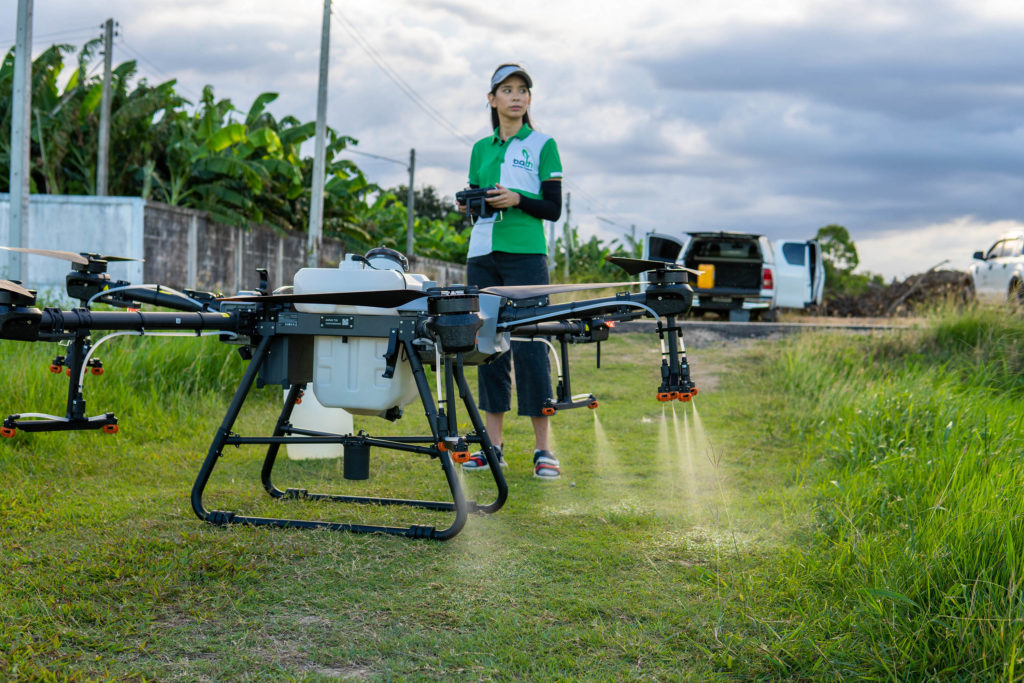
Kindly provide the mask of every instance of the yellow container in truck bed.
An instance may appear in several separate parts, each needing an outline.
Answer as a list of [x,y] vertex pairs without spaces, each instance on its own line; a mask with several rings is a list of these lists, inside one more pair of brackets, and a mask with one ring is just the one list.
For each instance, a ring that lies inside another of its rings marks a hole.
[[702,272],[698,275],[697,282],[697,287],[701,289],[709,289],[714,287],[714,276],[715,266],[712,264],[699,264],[696,268]]

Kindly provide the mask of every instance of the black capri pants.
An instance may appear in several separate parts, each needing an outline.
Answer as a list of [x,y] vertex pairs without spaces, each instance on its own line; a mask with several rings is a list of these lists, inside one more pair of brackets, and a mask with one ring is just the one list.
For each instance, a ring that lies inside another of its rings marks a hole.
[[[478,367],[478,407],[485,412],[500,413],[509,411],[511,407],[511,368],[515,369],[518,411],[519,416],[541,417],[544,402],[553,396],[547,345],[541,342],[512,342],[510,352],[503,353],[490,363]],[[505,252],[493,252],[484,256],[470,258],[467,262],[467,284],[480,287],[549,284],[548,257],[543,254],[521,254]]]

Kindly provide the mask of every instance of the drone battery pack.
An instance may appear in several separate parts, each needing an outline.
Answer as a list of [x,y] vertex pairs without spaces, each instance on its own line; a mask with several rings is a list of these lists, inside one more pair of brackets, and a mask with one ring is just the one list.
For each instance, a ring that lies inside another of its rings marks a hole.
[[287,388],[294,384],[307,383],[313,381],[313,352],[314,346],[312,338],[298,335],[284,335],[273,338],[267,358],[261,366],[257,380],[258,387],[274,384]]
[[[317,335],[314,339],[313,362],[313,389],[318,400],[324,406],[344,409],[352,414],[383,416],[394,407],[400,408],[420,398],[410,367],[406,361],[398,363],[392,376],[385,377],[388,337]],[[369,268],[359,261],[345,260],[336,268],[306,268],[298,270],[294,279],[295,294],[422,289],[429,281],[425,276],[408,274],[400,270]],[[359,305],[310,304],[304,303],[295,305],[299,312],[358,316],[399,316],[398,309]]]

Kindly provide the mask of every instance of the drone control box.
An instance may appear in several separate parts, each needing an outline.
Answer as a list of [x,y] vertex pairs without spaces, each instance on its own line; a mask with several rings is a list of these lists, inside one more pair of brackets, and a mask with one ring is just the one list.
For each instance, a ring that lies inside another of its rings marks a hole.
[[[353,414],[383,416],[391,409],[419,400],[418,390],[408,363],[399,363],[392,377],[385,377],[388,338],[327,335],[316,335],[313,344],[313,390],[319,402],[326,407],[341,408]],[[398,263],[382,259],[368,262],[350,254],[337,268],[303,268],[294,277],[294,294],[306,294],[414,289],[420,290],[437,285],[423,275],[406,273]],[[399,309],[385,309],[369,306],[297,303],[294,307],[300,312],[342,317],[346,315],[367,316],[401,316]]]

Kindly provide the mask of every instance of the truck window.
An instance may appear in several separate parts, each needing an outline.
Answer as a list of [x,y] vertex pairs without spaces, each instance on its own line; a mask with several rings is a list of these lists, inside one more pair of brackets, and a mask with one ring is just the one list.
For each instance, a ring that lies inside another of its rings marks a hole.
[[702,241],[695,243],[691,252],[692,256],[699,258],[723,258],[746,259],[760,259],[761,255],[757,243],[747,240],[729,240]]
[[1002,249],[1005,241],[999,241],[992,246],[989,250],[986,255],[986,260],[998,257],[1001,255]]
[[655,236],[651,236],[648,241],[649,247],[649,258],[655,260],[660,260],[668,262],[675,262],[679,256],[681,245],[678,241],[665,239]]
[[805,266],[805,260],[806,246],[801,243],[795,243],[792,242],[783,244],[783,254],[785,259],[790,265],[801,266]]

